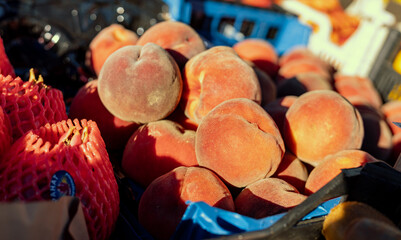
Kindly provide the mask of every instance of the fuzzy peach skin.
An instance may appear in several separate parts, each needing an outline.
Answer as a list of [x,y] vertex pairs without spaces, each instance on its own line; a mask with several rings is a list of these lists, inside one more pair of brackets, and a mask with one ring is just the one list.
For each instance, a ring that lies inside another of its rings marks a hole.
[[[366,203],[357,201],[346,201],[339,204],[332,208],[330,212],[325,218],[322,228],[322,234],[326,240],[342,240],[347,239],[351,240],[374,239],[380,240],[389,239],[400,239],[398,238],[387,238],[390,234],[386,236],[381,236],[377,235],[377,231],[381,224],[389,225],[387,231],[391,231],[390,227],[393,228],[397,228],[393,222],[388,217],[378,210]],[[354,238],[348,238],[350,233],[355,231],[350,230],[354,227],[354,223],[366,219],[372,219],[378,222],[374,223],[370,223],[375,225],[376,229],[372,228],[368,229],[358,229],[370,233],[371,235],[366,235],[361,238],[354,234]]]
[[181,22],[175,21],[163,21],[154,25],[145,31],[143,35],[137,40],[137,45],[144,45],[151,42],[157,44],[165,49],[170,53],[181,68],[183,68],[185,64],[188,60],[206,49],[203,41],[198,33],[189,25]]
[[299,60],[295,60],[288,63],[283,66],[279,69],[277,78],[276,79],[277,84],[278,84],[286,79],[288,79],[297,76],[298,74],[305,73],[313,73],[318,74],[329,83],[332,83],[332,74],[326,69],[320,65],[318,63],[315,59],[301,59]]
[[267,113],[272,117],[279,129],[281,134],[283,134],[283,129],[285,117],[285,115],[289,108],[295,101],[298,97],[299,96],[287,95],[289,96],[280,97],[266,105],[262,106]]
[[95,121],[97,124],[104,140],[108,150],[123,150],[129,138],[140,125],[133,122],[128,122],[120,119],[111,114],[103,105],[99,97],[97,88],[98,84],[98,80],[92,80],[87,83],[78,90],[71,103],[68,115],[70,119],[86,119]]
[[203,119],[196,132],[195,148],[197,160],[200,166],[206,167],[216,172],[228,185],[236,187],[244,187],[260,179],[270,176],[275,173],[280,163],[285,151],[284,143],[278,128],[274,121],[266,111],[259,105],[251,100],[244,98],[238,98],[225,101],[217,106],[208,114]]
[[266,73],[272,78],[276,77],[278,69],[278,56],[273,45],[267,41],[263,39],[252,38],[248,38],[241,41],[233,45],[233,48],[242,59],[251,61],[260,69]]
[[186,116],[199,124],[203,117],[216,106],[224,101],[235,98],[247,98],[252,100],[259,104],[261,103],[261,88],[255,71],[243,60],[239,57],[231,47],[221,46],[216,46],[197,55],[190,59],[185,66],[183,74],[184,85],[181,103]]
[[169,120],[160,120],[143,125],[131,136],[126,145],[123,154],[121,165],[125,175],[132,179],[143,187],[147,187],[153,180],[179,166],[198,166],[195,154],[195,131],[191,130],[186,130],[178,124]]
[[361,149],[364,134],[364,130],[362,118],[360,114],[352,104],[335,91],[327,90],[314,90],[306,93],[298,97],[296,101],[291,105],[286,113],[283,129],[283,137],[287,148],[293,153],[302,161],[315,166],[326,156],[347,149]]
[[215,173],[205,168],[197,167],[179,167],[154,180],[146,189],[140,199],[138,210],[138,215],[139,223],[156,239],[170,239],[179,223],[187,207],[185,201],[191,201],[193,202],[202,201],[214,207],[231,211],[235,211],[233,199],[228,189]]
[[160,120],[172,113],[177,106],[181,97],[183,84],[179,68],[172,57],[161,47],[153,43],[149,43],[143,46],[125,46],[112,53],[105,63],[100,73],[98,80],[98,91],[100,99],[106,108],[115,116],[123,120],[141,123],[145,123]]
[[270,216],[284,212],[298,205],[308,197],[298,192],[296,188],[285,181],[281,179],[271,177],[259,180],[245,187],[236,198],[234,202],[236,211],[241,214],[250,217],[258,219]]
[[370,79],[363,77],[351,75],[343,75],[337,74],[334,78],[334,84],[336,91],[346,98],[349,99],[354,96],[359,96],[365,98],[373,107],[379,108],[382,106],[383,102],[379,93],[375,87],[374,87],[373,83]]
[[349,223],[349,225],[346,229],[344,236],[341,240],[355,240],[376,239],[401,239],[401,230],[392,223],[385,222],[374,218],[365,217],[361,217],[363,218],[358,218]]
[[401,128],[394,124],[394,122],[396,122],[400,123],[401,121],[401,112],[395,114],[393,114],[386,118],[386,122],[388,126],[389,126],[391,131],[393,135],[395,135],[399,133],[401,133]]
[[323,60],[315,54],[309,49],[305,47],[293,47],[295,48],[289,50],[282,55],[278,60],[278,64],[280,68],[288,64],[293,61],[302,60],[312,60],[319,66],[326,70],[332,75],[335,71],[334,67],[330,65],[330,64]]
[[381,161],[377,159],[370,154],[362,150],[343,150],[334,154],[326,156],[310,173],[305,185],[305,194],[309,195],[317,191],[341,173],[341,169],[346,169],[360,167],[370,162]]
[[397,114],[401,114],[401,101],[397,100],[390,100],[390,101],[383,103],[383,104],[380,108],[381,111],[384,115],[387,118],[393,115]]
[[285,181],[296,188],[300,193],[304,192],[305,184],[309,174],[307,169],[303,162],[301,161],[294,155],[290,152],[286,151],[288,152],[285,152],[284,156],[277,170],[273,176],[274,177],[281,179]]
[[106,60],[111,53],[124,46],[131,45],[135,45],[138,39],[137,34],[131,30],[127,29],[123,26],[119,24],[112,24],[102,29],[92,40],[91,40],[87,54],[86,58],[90,65],[93,69],[97,76],[98,76],[103,65]]

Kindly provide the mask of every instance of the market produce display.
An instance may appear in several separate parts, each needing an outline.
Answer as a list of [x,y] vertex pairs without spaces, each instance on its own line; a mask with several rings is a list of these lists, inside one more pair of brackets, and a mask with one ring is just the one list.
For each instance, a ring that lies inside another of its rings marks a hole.
[[[260,219],[289,211],[317,192],[345,169],[362,167],[376,161],[392,167],[401,152],[401,130],[393,122],[401,122],[401,101],[385,102],[369,78],[338,73],[336,67],[314,54],[304,45],[289,50],[280,56],[269,42],[263,39],[245,39],[232,46],[208,46],[202,37],[189,24],[167,20],[152,25],[141,34],[116,23],[103,27],[87,46],[84,65],[94,73],[76,92],[71,101],[66,101],[62,91],[46,84],[46,80],[37,69],[31,69],[29,78],[17,76],[0,39],[0,202],[54,200],[66,195],[78,197],[82,203],[88,233],[91,239],[110,239],[118,223],[120,209],[121,179],[127,179],[143,191],[138,198],[132,199],[138,204],[132,214],[143,228],[155,239],[171,239],[190,202],[202,201],[213,207],[256,219]],[[352,221],[347,215],[341,223],[330,223],[338,208],[325,221],[322,233],[327,240],[354,236],[367,226],[374,224],[389,230],[395,236],[400,235],[392,220],[377,223],[377,217]],[[332,40],[341,45],[359,25],[355,18],[344,18],[335,0],[326,4],[313,6],[328,11],[334,24]],[[269,7],[272,1],[265,1]]]

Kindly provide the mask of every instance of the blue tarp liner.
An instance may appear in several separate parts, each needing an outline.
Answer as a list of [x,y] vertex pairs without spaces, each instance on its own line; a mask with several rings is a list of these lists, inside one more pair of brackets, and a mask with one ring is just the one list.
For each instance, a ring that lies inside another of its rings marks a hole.
[[[187,202],[189,205],[180,222],[172,239],[201,239],[210,238],[252,231],[262,230],[269,227],[287,213],[279,214],[260,219],[256,219],[248,217],[232,212],[209,206],[209,205],[203,202]],[[317,208],[305,216],[302,220],[307,220],[327,215],[332,208],[340,203],[342,197],[338,197],[327,201],[318,206]]]

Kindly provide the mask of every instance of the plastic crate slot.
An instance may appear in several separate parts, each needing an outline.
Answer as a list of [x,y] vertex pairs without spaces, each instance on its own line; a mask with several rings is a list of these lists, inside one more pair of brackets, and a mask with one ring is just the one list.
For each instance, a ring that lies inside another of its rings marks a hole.
[[253,32],[255,25],[256,24],[252,21],[246,20],[245,19],[242,23],[240,31],[245,37],[250,37]]
[[279,28],[277,27],[270,27],[267,32],[266,37],[266,39],[271,40],[276,38],[277,36],[277,32],[278,34]]

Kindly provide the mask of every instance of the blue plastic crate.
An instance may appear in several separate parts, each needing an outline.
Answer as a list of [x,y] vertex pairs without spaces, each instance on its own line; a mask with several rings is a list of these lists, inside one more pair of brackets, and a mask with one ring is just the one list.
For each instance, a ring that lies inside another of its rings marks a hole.
[[[244,5],[218,1],[184,0],[164,0],[169,7],[169,12],[173,20],[183,22],[190,25],[201,35],[215,45],[222,45],[231,46],[240,41],[247,38],[258,38],[267,40],[274,46],[278,54],[281,55],[288,50],[297,46],[307,46],[312,29],[298,20],[297,16],[287,13],[283,10],[279,10],[262,8],[257,8]],[[277,5],[275,9],[279,9]]]

